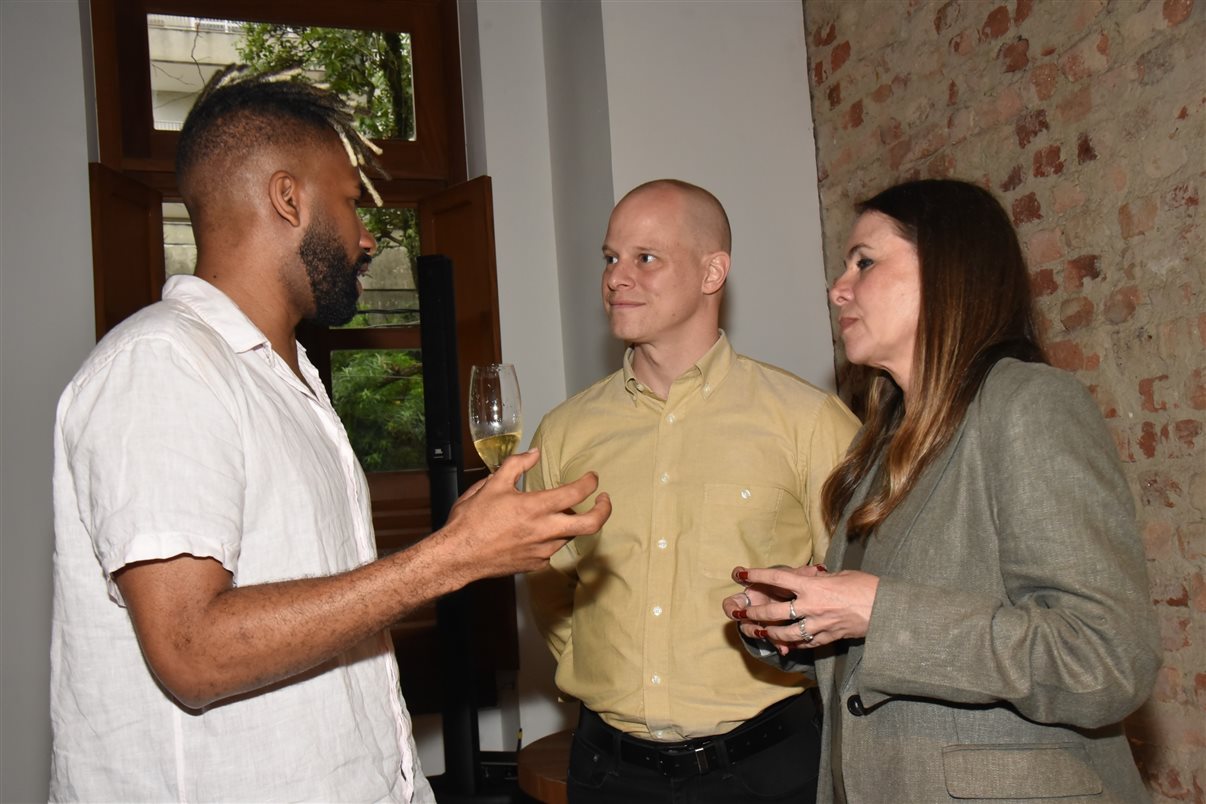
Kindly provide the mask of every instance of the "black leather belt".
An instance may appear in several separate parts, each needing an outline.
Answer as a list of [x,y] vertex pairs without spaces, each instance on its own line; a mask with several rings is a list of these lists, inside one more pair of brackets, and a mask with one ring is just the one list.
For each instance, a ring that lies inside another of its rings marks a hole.
[[594,712],[582,706],[578,730],[579,736],[595,748],[619,756],[621,761],[659,772],[671,778],[683,778],[702,775],[737,763],[760,752],[805,729],[815,729],[820,712],[814,700],[815,691],[810,689],[803,693],[775,704],[726,734],[672,743],[663,743],[634,738],[609,726]]

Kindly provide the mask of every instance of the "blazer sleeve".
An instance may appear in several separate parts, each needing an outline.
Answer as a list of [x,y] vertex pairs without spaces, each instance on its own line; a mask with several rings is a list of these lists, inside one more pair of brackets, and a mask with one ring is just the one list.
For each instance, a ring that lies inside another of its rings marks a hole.
[[[578,558],[573,539],[551,557],[549,565],[527,575],[533,620],[554,656],[559,659],[570,640],[575,590],[577,583],[576,567]],[[525,474],[524,487],[527,492],[553,488],[560,484],[560,461],[554,444],[546,437],[548,428],[546,420],[538,427],[531,444],[541,450],[539,463]]]
[[[1158,631],[1149,599],[1145,561],[1135,522],[1132,497],[1099,412],[1079,382],[1054,368],[1018,364],[998,377],[990,376],[973,412],[980,435],[984,495],[992,514],[961,519],[957,507],[968,502],[945,499],[951,521],[982,522],[996,534],[946,533],[945,537],[996,546],[1005,595],[959,583],[959,568],[932,567],[927,573],[881,578],[858,675],[859,692],[868,707],[894,696],[918,696],[968,704],[1008,703],[1030,720],[1092,728],[1119,722],[1149,696],[1160,662]],[[923,521],[936,531],[946,511],[932,511]],[[943,534],[916,532],[914,540]]]

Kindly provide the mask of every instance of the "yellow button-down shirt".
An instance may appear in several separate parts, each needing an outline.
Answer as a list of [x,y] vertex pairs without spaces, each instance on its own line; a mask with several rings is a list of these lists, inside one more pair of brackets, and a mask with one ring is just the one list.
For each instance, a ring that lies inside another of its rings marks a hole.
[[736,627],[723,616],[719,603],[736,589],[729,577],[733,566],[797,565],[822,558],[829,542],[820,514],[821,486],[850,443],[859,422],[839,400],[787,372],[735,354],[723,333],[710,351],[672,384],[665,401],[656,396],[633,376],[630,349],[622,369],[563,403],[544,418],[532,442],[541,449],[541,461],[525,478],[528,489],[548,488],[594,469],[613,502],[614,512],[600,533],[574,539],[553,557],[550,569],[530,575],[534,615],[559,663],[555,680],[563,693],[580,700],[612,726],[641,738],[671,741],[724,733],[777,701],[799,692],[803,676],[783,674],[751,658],[740,646]]

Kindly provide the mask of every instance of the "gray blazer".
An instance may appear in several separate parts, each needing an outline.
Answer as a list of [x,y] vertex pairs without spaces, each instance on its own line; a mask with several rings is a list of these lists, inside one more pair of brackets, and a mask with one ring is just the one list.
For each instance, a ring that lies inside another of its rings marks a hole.
[[[881,578],[864,644],[851,646],[847,681],[839,689],[834,676],[833,646],[790,654],[785,661],[754,647],[765,660],[807,671],[812,661],[826,708],[818,803],[833,802],[831,724],[836,717],[842,720],[841,761],[849,804],[868,802],[1026,801],[1059,797],[1061,802],[1139,802],[1148,800],[1119,722],[1147,699],[1162,659],[1131,494],[1096,406],[1077,380],[1059,369],[1007,359],[992,369],[954,440],[871,539],[861,568]],[[841,570],[847,542],[844,523],[840,523],[825,560],[831,572]]]

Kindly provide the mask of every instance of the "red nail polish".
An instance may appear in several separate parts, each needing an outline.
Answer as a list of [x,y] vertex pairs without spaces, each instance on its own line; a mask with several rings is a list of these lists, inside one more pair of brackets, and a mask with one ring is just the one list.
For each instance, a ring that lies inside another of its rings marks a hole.
[[735,573],[738,580],[743,582],[748,580],[748,570],[739,570]]
[[827,567],[823,564],[817,564],[816,566],[819,572],[825,573],[829,572],[828,571]]
[[769,632],[765,629],[755,629],[754,635],[756,638],[763,639],[767,638]]
[[747,618],[747,612],[743,609],[738,609],[733,611],[732,617],[739,620]]

